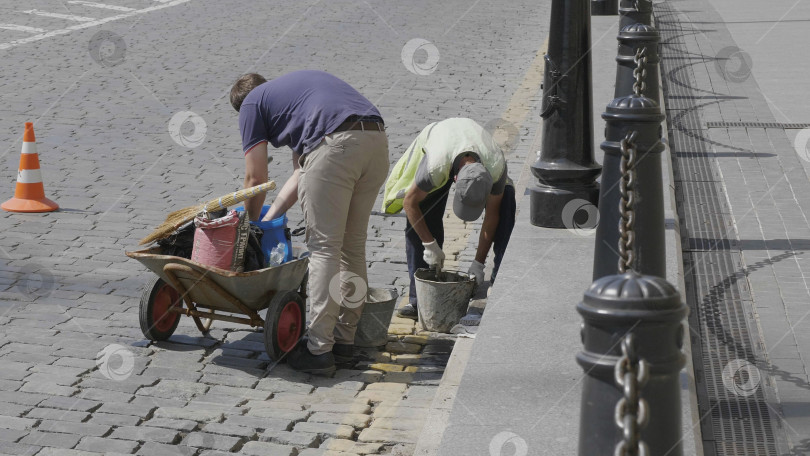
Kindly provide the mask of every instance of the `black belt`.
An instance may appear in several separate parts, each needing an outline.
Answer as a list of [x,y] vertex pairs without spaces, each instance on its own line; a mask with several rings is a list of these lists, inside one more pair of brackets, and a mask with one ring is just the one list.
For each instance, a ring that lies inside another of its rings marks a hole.
[[357,117],[354,116],[350,117],[336,128],[333,132],[339,132],[353,130],[367,131],[366,130],[383,132],[385,129],[383,120],[380,118],[375,116],[369,117]]

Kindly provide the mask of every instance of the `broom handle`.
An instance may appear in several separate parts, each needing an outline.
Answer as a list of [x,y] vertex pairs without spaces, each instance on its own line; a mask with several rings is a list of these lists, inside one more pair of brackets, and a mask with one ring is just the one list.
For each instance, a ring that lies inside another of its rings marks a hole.
[[[276,183],[272,181],[263,184],[238,191],[228,195],[212,200],[205,204],[205,210],[210,212],[220,209],[225,209],[228,205],[233,205],[251,198],[259,194],[276,189]],[[231,197],[232,201],[230,204],[224,205],[222,200],[227,197]]]

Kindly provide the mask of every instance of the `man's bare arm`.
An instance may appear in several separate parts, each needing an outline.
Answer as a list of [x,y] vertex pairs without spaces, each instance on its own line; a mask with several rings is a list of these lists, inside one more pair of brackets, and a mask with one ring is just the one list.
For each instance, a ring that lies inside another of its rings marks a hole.
[[487,256],[494,241],[495,234],[499,223],[500,208],[503,197],[503,193],[496,195],[490,195],[488,198],[478,244],[475,260],[481,263],[485,264]]
[[[254,186],[266,183],[268,179],[268,159],[267,142],[263,142],[255,146],[245,154],[245,171],[244,188],[248,188]],[[245,201],[245,205],[250,221],[258,221],[265,198],[265,193],[261,193]]]
[[417,185],[413,184],[406,194],[403,203],[404,209],[410,223],[423,243],[428,243],[434,241],[434,237],[430,232],[424,219],[424,215],[418,205],[427,197],[428,193],[423,190],[419,189]]
[[289,177],[273,202],[271,208],[262,220],[265,221],[270,221],[286,213],[298,200],[298,186],[300,174],[300,166],[299,162],[300,156],[293,151],[292,156],[294,173]]

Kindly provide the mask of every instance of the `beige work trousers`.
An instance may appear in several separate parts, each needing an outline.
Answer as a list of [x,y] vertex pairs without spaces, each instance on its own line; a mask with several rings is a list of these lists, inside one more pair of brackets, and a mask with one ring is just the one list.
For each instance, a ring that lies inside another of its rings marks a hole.
[[387,176],[389,166],[387,137],[384,132],[351,130],[327,135],[318,147],[302,157],[302,169],[299,181],[298,195],[304,212],[307,231],[307,247],[311,253],[309,265],[309,282],[310,323],[308,348],[315,355],[329,352],[335,343],[352,344],[365,299],[367,288],[367,267],[365,250],[370,213],[379,191]]

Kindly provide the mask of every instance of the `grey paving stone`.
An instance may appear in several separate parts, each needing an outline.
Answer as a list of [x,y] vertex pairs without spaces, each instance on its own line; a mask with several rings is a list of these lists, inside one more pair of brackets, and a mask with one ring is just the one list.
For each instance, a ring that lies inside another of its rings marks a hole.
[[0,441],[0,454],[32,456],[36,454],[40,451],[41,447],[35,445],[5,442]]
[[224,451],[231,451],[243,440],[242,438],[217,434],[202,432],[192,432],[185,437],[181,443],[188,446],[202,448]]
[[19,430],[23,430],[32,428],[36,424],[37,420],[28,418],[21,418],[4,416],[0,416],[0,428],[6,429]]
[[16,442],[20,440],[24,436],[30,432],[28,430],[24,430],[6,429],[0,428],[0,441],[5,442]]
[[110,453],[110,452],[131,454],[139,446],[138,442],[132,441],[112,439],[108,438],[90,437],[83,437],[79,442],[75,449],[100,453]]
[[250,441],[245,444],[241,450],[241,453],[246,455],[257,456],[269,455],[269,454],[281,456],[291,456],[295,454],[296,450],[294,447],[275,444],[271,443],[254,441]]
[[120,415],[130,415],[145,418],[157,407],[149,405],[141,405],[130,403],[120,403],[112,402],[103,404],[96,412]]
[[322,437],[333,437],[345,439],[351,439],[354,433],[354,429],[351,426],[338,424],[321,423],[299,422],[294,426],[293,431],[316,434]]
[[73,422],[50,420],[42,420],[37,427],[37,430],[44,431],[65,433],[86,436],[91,436],[100,437],[106,435],[112,428],[108,425],[101,425],[84,422]]
[[144,426],[123,426],[115,429],[109,437],[115,439],[132,440],[163,443],[171,444],[178,440],[179,435],[176,430]]
[[242,415],[238,416],[228,416],[223,424],[241,426],[259,430],[266,430],[270,429],[275,430],[291,430],[295,422],[294,420],[290,420],[277,418],[269,418]]
[[53,396],[38,404],[39,407],[46,407],[65,410],[69,410],[87,412],[97,408],[102,403],[95,401],[88,400],[80,397],[65,397]]
[[8,403],[2,402],[4,403],[0,403],[0,415],[18,417],[26,413],[33,408],[29,406]]
[[265,442],[269,442],[293,446],[297,448],[302,448],[315,447],[320,440],[317,434],[315,434],[304,432],[295,432],[281,431],[267,430],[259,435],[259,440]]
[[78,443],[82,436],[73,434],[32,431],[18,443],[32,445],[53,447],[71,449]]
[[256,431],[253,427],[234,425],[236,424],[222,423],[206,423],[202,429],[203,432],[207,433],[241,437],[249,439],[256,435]]
[[66,421],[73,422],[81,422],[87,419],[90,415],[89,413],[85,412],[72,411],[37,407],[29,412],[26,416],[27,418]]
[[137,454],[145,456],[162,455],[167,455],[190,456],[196,453],[197,449],[182,445],[170,445],[152,442],[146,442],[139,450]]
[[153,418],[142,423],[143,426],[147,426],[172,429],[183,432],[190,432],[196,428],[197,424],[195,421],[187,420],[163,418]]
[[140,417],[129,415],[122,415],[105,413],[95,412],[92,416],[88,423],[94,424],[116,426],[136,425],[141,421]]

